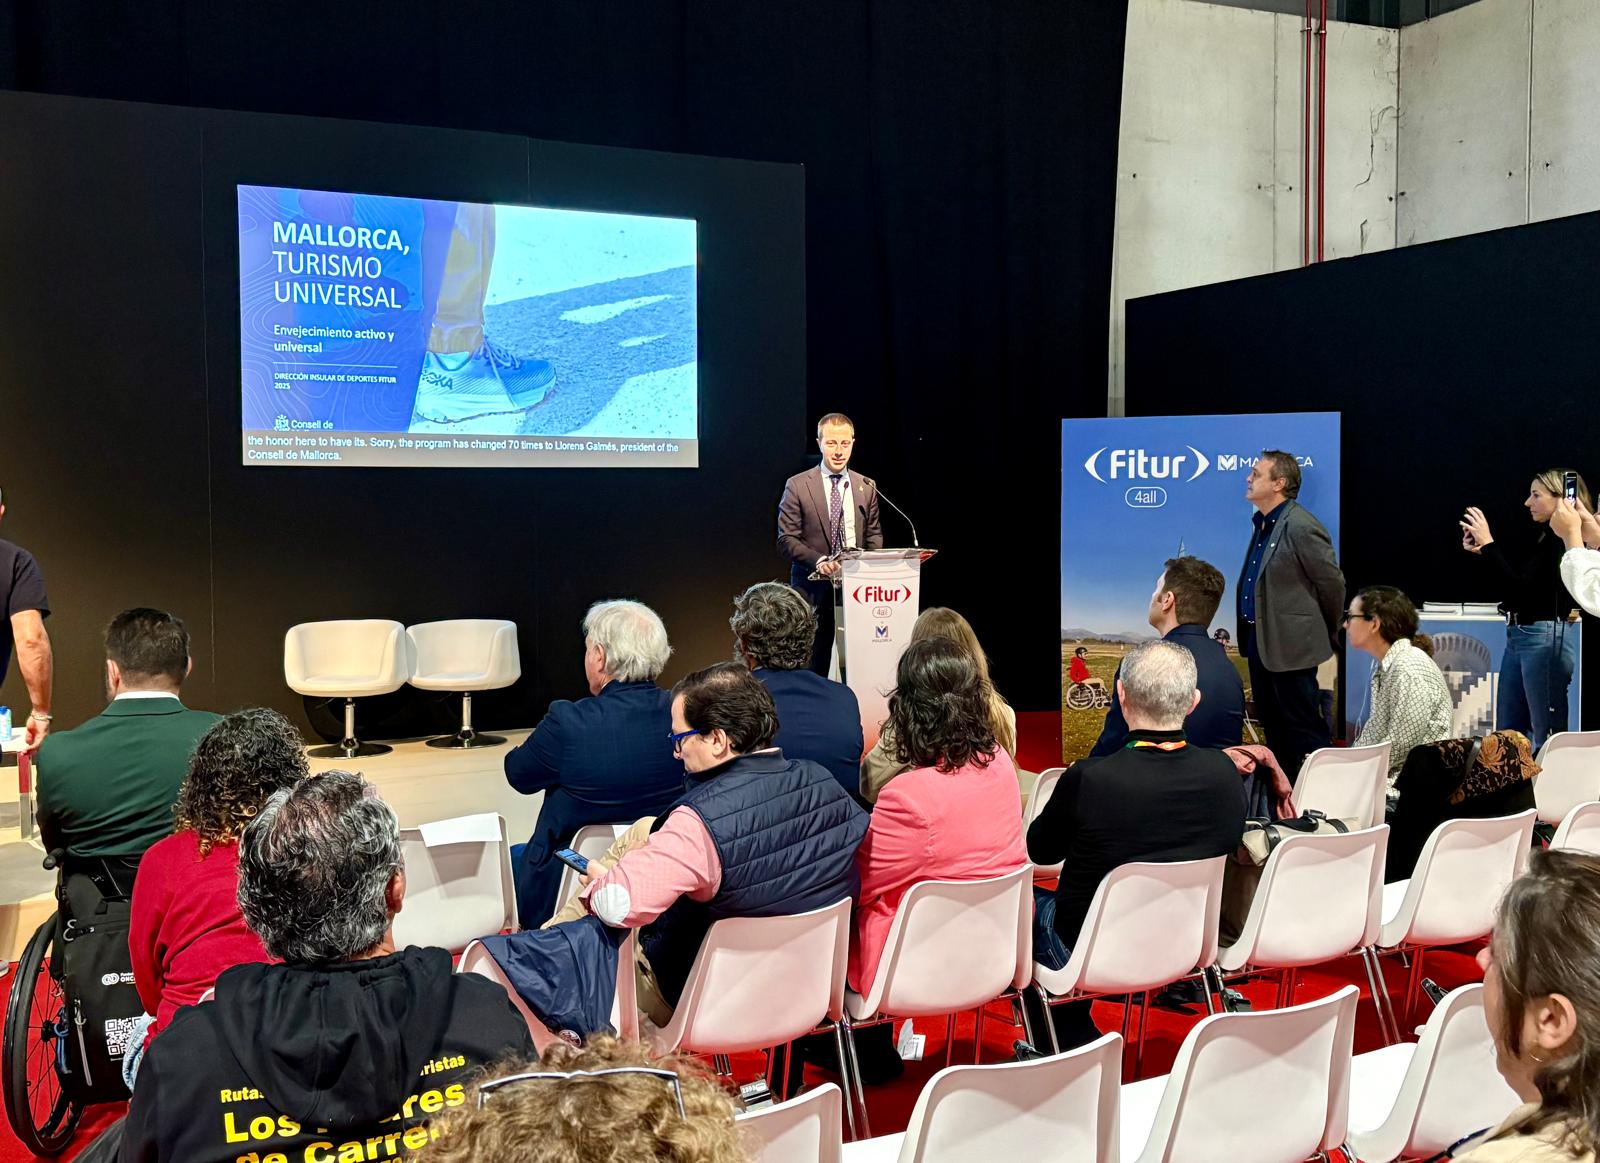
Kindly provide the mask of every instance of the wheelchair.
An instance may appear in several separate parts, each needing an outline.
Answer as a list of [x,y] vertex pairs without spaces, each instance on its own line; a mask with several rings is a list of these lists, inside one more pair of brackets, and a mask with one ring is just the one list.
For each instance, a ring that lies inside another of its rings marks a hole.
[[72,857],[59,848],[45,857],[44,868],[57,872],[57,911],[34,932],[20,959],[5,1014],[1,1067],[5,1112],[16,1137],[37,1156],[56,1156],[71,1142],[84,1110],[92,1104],[123,1100],[129,1096],[121,1076],[121,1059],[143,1009],[135,989],[127,941],[129,906],[139,857]]

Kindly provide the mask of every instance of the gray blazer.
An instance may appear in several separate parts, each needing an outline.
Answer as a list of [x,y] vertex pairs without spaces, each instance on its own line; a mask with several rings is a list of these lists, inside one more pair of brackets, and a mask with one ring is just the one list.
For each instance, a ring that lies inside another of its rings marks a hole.
[[[777,546],[790,562],[793,572],[809,574],[830,550],[828,532],[828,500],[819,470],[814,468],[787,479],[779,506]],[[873,480],[848,469],[849,501],[855,505],[856,542],[861,549],[881,549],[883,545],[876,486]]]
[[[1289,501],[1275,524],[1262,559],[1255,590],[1256,650],[1263,665],[1272,672],[1314,668],[1334,653],[1345,601],[1345,580],[1337,561],[1328,531],[1314,515],[1294,501]],[[1248,544],[1235,595],[1238,601],[1249,560]]]

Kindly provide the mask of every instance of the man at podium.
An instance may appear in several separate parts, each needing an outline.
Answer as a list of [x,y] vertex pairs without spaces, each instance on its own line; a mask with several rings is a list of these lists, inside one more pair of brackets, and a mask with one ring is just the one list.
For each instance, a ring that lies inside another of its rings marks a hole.
[[808,597],[817,613],[817,632],[813,645],[810,669],[826,678],[835,637],[834,595],[839,563],[829,559],[846,548],[879,549],[883,547],[876,485],[871,479],[848,469],[855,439],[853,422],[836,411],[821,417],[816,428],[817,442],[822,458],[819,469],[798,473],[787,480],[778,510],[778,547],[791,563],[790,584]]

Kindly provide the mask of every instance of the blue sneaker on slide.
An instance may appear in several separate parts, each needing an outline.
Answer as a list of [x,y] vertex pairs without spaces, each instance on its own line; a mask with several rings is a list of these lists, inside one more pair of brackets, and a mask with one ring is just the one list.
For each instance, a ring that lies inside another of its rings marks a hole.
[[556,375],[549,361],[516,357],[487,339],[475,353],[425,353],[414,410],[417,416],[432,423],[454,423],[485,416],[526,411],[545,401]]

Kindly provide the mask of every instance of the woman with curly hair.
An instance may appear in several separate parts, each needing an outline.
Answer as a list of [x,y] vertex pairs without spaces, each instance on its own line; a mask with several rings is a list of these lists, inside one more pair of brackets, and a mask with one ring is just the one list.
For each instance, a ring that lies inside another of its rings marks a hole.
[[882,789],[855,860],[862,879],[848,974],[849,985],[862,994],[869,991],[900,900],[915,882],[933,879],[978,880],[1010,872],[1028,863],[1022,836],[1016,769],[995,736],[989,698],[991,690],[970,652],[949,638],[933,637],[910,644],[898,663],[896,688],[889,701],[895,761],[907,768]]
[[640,1045],[600,1035],[580,1049],[558,1042],[547,1049],[539,1063],[499,1069],[479,1083],[466,1108],[434,1124],[437,1138],[419,1157],[430,1163],[562,1163],[609,1160],[655,1160],[664,1163],[745,1163],[756,1155],[747,1148],[732,1099],[698,1063],[683,1057],[655,1059]]
[[176,833],[152,845],[142,861],[132,896],[129,941],[135,984],[150,1021],[142,1042],[125,1056],[124,1074],[130,1088],[144,1049],[182,1006],[196,1004],[223,970],[239,964],[270,961],[260,939],[245,925],[237,899],[238,836],[269,796],[309,775],[304,745],[297,731],[281,714],[263,707],[239,711],[218,721],[197,743],[176,804]]
[[1501,900],[1490,943],[1477,957],[1484,972],[1484,1016],[1495,1045],[1498,1070],[1523,1102],[1499,1126],[1452,1148],[1444,1157],[1483,1163],[1592,1163],[1600,1149],[1600,927],[1600,859],[1585,853],[1551,850],[1533,852],[1527,872],[1512,883]]

